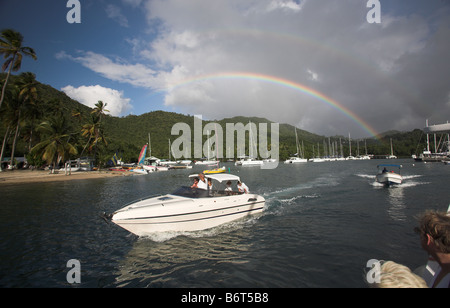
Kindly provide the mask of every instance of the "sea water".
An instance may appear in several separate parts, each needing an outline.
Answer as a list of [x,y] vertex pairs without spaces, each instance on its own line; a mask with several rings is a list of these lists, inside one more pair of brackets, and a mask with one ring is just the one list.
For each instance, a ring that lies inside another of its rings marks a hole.
[[105,222],[99,215],[103,212],[111,213],[129,202],[149,195],[169,193],[179,186],[188,184],[188,174],[202,171],[198,166],[187,170],[173,170],[145,175],[62,182],[0,186],[0,287],[69,287],[67,261],[74,259],[79,261],[81,282],[78,287],[183,287],[230,288],[249,287],[253,288],[366,287],[365,276],[367,262],[372,259],[395,261],[414,269],[426,263],[427,256],[420,246],[418,235],[412,230],[417,224],[416,216],[428,209],[446,211],[450,201],[449,183],[450,166],[438,163],[428,164],[416,163],[412,160],[395,160],[403,165],[404,183],[398,186],[387,188],[375,182],[376,165],[387,161],[371,160],[280,165],[274,170],[262,170],[257,167],[237,167],[227,164],[233,174],[239,175],[252,192],[262,195],[266,200],[265,211],[260,215],[246,218],[205,231],[155,234],[139,238],[113,224]]

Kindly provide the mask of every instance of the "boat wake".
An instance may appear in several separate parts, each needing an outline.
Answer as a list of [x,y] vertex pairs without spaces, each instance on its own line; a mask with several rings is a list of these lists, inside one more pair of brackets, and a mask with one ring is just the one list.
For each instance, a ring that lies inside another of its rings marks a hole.
[[[417,179],[422,177],[422,175],[403,175],[403,183],[399,185],[396,185],[396,187],[400,187],[404,188],[411,187],[416,187],[414,186],[429,184],[429,182],[425,182],[417,180]],[[376,175],[370,174],[355,174],[355,176],[365,179],[368,179],[370,184],[371,185],[376,188],[382,188],[385,186],[382,184],[377,182],[376,179]]]
[[174,231],[158,232],[150,233],[140,236],[138,240],[150,240],[159,243],[169,241],[176,238],[180,237],[197,238],[203,238],[214,237],[226,233],[232,232],[253,226],[257,222],[264,212],[261,214],[257,214],[248,216],[244,218],[229,222],[219,226],[204,230],[194,231]]
[[376,179],[376,175],[360,174],[354,174],[357,176],[363,178],[371,179],[375,180]]

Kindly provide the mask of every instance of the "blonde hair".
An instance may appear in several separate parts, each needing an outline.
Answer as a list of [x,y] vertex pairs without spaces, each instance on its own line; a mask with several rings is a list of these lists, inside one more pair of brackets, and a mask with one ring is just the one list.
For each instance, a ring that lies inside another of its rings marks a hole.
[[375,284],[376,287],[381,288],[428,288],[427,284],[422,278],[415,274],[407,267],[403,265],[396,263],[392,261],[387,261],[381,264],[380,282]]

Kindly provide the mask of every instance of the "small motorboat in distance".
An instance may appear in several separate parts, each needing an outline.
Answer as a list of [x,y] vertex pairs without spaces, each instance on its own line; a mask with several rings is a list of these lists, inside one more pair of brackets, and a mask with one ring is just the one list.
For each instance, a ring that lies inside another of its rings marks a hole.
[[[378,182],[387,186],[398,184],[402,184],[403,178],[400,173],[401,165],[389,164],[381,164],[377,166],[378,168],[378,173],[376,177],[377,182]],[[394,168],[399,170],[396,172],[392,171],[393,167]]]
[[[236,183],[241,180],[238,176],[230,174],[221,173],[204,175],[206,180],[211,179],[213,184],[212,189],[200,189],[189,186],[182,186],[171,194],[143,199],[132,203],[113,213],[105,216],[117,225],[139,236],[143,236],[156,232],[179,231],[177,232],[202,230],[215,227],[228,222],[254,214],[260,213],[264,210],[265,200],[262,196],[250,193],[245,194],[237,192]],[[230,189],[229,182],[233,183],[234,192]],[[198,175],[190,175],[191,180]]]
[[226,167],[224,166],[220,168],[218,168],[206,170],[203,171],[204,174],[213,174],[224,173],[226,171]]

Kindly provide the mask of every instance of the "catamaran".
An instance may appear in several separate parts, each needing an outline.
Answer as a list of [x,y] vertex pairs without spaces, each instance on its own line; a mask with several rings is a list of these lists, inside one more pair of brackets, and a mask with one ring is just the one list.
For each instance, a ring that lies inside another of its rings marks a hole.
[[[212,228],[254,214],[260,213],[264,210],[265,200],[262,196],[251,193],[246,194],[235,191],[231,191],[229,187],[225,188],[226,183],[241,181],[237,175],[221,173],[205,175],[206,180],[211,179],[213,183],[213,189],[208,188],[207,190],[183,186],[171,193],[166,195],[147,198],[132,202],[114,213],[103,216],[119,226],[139,236],[144,236],[156,232],[176,231],[177,232],[202,230]],[[190,178],[197,176],[192,174]]]
[[[423,129],[426,134],[427,142],[427,148],[419,156],[413,155],[413,157],[416,161],[429,162],[443,162],[447,164],[450,160],[450,123],[434,125],[428,126],[428,119],[426,122],[426,127]],[[431,153],[430,141],[429,134],[433,134],[434,138],[434,149],[435,153]],[[437,134],[440,134],[439,142],[437,144]]]

